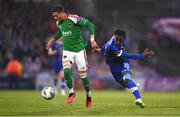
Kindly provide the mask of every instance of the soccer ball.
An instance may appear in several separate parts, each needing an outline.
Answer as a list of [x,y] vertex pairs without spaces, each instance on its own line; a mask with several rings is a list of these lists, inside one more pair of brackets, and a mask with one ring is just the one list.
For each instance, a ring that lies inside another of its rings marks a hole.
[[55,89],[53,87],[47,86],[46,87],[45,86],[41,92],[42,95],[44,99],[49,100],[54,98],[55,94]]

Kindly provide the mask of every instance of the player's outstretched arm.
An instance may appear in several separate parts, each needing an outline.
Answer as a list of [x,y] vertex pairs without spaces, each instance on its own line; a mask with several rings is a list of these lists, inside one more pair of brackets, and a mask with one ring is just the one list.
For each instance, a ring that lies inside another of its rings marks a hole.
[[116,56],[122,56],[126,58],[133,59],[139,59],[144,58],[144,55],[142,54],[132,54],[128,53],[125,51],[121,50],[119,54],[119,55]]
[[127,52],[122,50],[116,53],[116,55],[119,56],[117,57],[122,56],[126,58],[133,59],[140,59],[146,57],[144,58],[151,57],[155,54],[154,53],[153,51],[149,51],[147,48],[146,50],[144,50],[142,54],[133,54],[127,53]]
[[54,38],[52,38],[48,41],[46,45],[46,49],[48,50],[54,42],[55,41],[61,38],[62,34],[60,30],[57,30],[59,31],[55,34]]
[[92,50],[92,52],[98,52],[98,54],[101,50],[97,44],[94,39],[94,35],[91,35],[90,39]]
[[53,43],[54,42],[54,38],[52,38],[47,42],[46,47],[46,49],[49,50],[49,49]]

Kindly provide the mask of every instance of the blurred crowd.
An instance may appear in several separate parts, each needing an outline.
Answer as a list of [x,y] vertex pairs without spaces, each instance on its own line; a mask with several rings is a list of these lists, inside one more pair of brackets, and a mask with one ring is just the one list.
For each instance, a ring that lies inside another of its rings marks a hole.
[[33,2],[18,2],[7,0],[9,1],[3,0],[5,1],[0,1],[0,12],[1,16],[0,33],[0,45],[1,49],[0,56],[0,73],[2,74],[6,66],[8,61],[14,57],[19,60],[23,63],[24,72],[26,73],[33,74],[39,71],[43,68],[47,68],[49,64],[43,47],[45,42],[45,41],[49,35],[53,33],[53,31],[50,27],[51,23],[48,6],[48,4],[39,3]]

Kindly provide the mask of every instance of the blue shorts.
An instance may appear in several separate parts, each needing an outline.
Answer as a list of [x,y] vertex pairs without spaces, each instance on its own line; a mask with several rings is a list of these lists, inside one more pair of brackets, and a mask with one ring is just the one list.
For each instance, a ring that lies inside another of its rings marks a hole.
[[115,80],[122,79],[131,79],[131,72],[129,71],[124,72],[118,71],[112,71],[111,69],[111,72]]
[[62,64],[54,64],[54,69],[55,73],[57,73],[63,70],[63,68]]

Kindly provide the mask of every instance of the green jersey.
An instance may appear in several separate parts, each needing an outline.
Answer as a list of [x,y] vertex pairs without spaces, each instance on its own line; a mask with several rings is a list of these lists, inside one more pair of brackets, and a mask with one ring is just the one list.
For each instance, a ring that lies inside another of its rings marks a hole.
[[62,21],[58,21],[57,24],[58,32],[55,34],[54,39],[57,40],[60,38],[61,38],[63,42],[63,46],[64,50],[75,52],[78,52],[82,50],[87,46],[87,42],[83,37],[82,32],[82,28],[85,27],[89,30],[90,34],[93,35],[94,33],[94,25],[88,20],[84,18],[80,17],[76,15],[68,15],[68,18],[66,20]]

